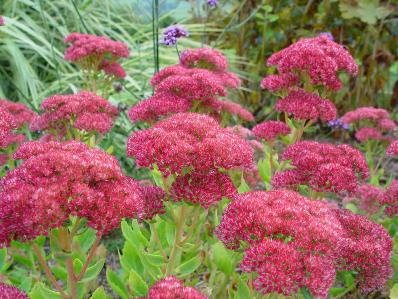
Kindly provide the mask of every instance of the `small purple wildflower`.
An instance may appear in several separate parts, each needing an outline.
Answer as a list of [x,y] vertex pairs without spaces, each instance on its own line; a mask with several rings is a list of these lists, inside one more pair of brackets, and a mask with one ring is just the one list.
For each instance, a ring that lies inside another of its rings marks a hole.
[[207,0],[207,4],[211,7],[216,7],[218,3],[218,0]]
[[189,36],[189,32],[182,26],[177,24],[169,26],[165,29],[162,36],[160,42],[168,46],[172,46],[176,45],[179,38],[183,37],[187,37]]
[[349,125],[342,122],[341,119],[334,119],[336,120],[329,121],[328,124],[329,127],[334,130],[339,129],[347,130],[349,129]]
[[329,40],[334,41],[334,39],[333,35],[329,32],[323,32],[319,33],[319,36],[323,35],[326,36]]

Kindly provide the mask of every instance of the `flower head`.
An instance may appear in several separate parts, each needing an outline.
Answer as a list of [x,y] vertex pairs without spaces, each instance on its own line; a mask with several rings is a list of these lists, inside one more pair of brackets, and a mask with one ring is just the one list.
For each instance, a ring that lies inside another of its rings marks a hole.
[[185,286],[182,282],[178,280],[173,276],[169,276],[162,279],[157,282],[149,288],[148,296],[143,299],[207,299],[207,297],[202,294],[194,288]]
[[381,204],[386,205],[385,214],[390,217],[393,217],[398,214],[398,180],[394,180],[389,186],[386,191],[381,202]]
[[310,141],[303,141],[289,146],[282,155],[282,160],[292,160],[291,165],[295,167],[293,170],[289,170],[276,173],[273,179],[273,186],[276,188],[286,188],[295,189],[300,185],[306,185],[319,192],[329,192],[342,193],[346,192],[350,193],[355,191],[360,182],[358,178],[366,179],[369,172],[366,161],[361,152],[348,145],[341,145],[335,146],[331,144],[326,144]]
[[90,34],[84,34],[73,32],[65,38],[64,42],[67,44],[71,44],[66,50],[64,56],[65,60],[79,63],[83,68],[98,67],[100,66],[104,59],[109,59],[113,61],[119,58],[127,58],[129,55],[129,51],[126,44],[118,41],[114,41],[104,36],[98,36]]
[[32,120],[34,118],[35,114],[32,110],[28,109],[24,104],[12,102],[4,99],[0,99],[0,108],[4,109],[14,117],[14,121],[17,127],[18,128],[22,127],[25,124],[29,124]]
[[358,122],[362,120],[367,120],[376,122],[383,119],[389,118],[389,113],[385,109],[370,107],[361,107],[351,111],[347,112],[341,119],[343,123],[349,124]]
[[106,133],[111,130],[113,118],[117,116],[118,112],[117,108],[113,106],[107,101],[94,93],[83,91],[77,94],[63,95],[55,95],[44,100],[41,106],[44,113],[33,120],[29,128],[34,131],[39,130],[54,130],[61,134],[65,132],[65,127],[70,124],[74,128],[88,132],[92,131],[96,131],[102,134]]
[[268,59],[267,64],[271,66],[276,66],[280,74],[287,74],[301,73],[305,72],[311,79],[311,83],[316,85],[321,84],[331,89],[337,90],[341,88],[342,83],[338,77],[339,71],[345,71],[350,74],[355,76],[358,71],[358,67],[353,58],[345,48],[331,40],[329,35],[321,34],[313,38],[304,38],[284,49],[274,54]]
[[124,176],[116,158],[98,149],[92,149],[83,143],[73,141],[71,142],[29,142],[22,144],[14,154],[14,159],[20,159],[24,160],[21,165],[7,174],[0,182],[0,244],[7,244],[12,240],[24,241],[31,240],[42,234],[47,234],[50,229],[62,226],[70,215],[87,218],[87,226],[97,230],[97,234],[104,234],[118,226],[123,217],[137,217],[142,210],[142,196],[140,188],[134,180]]
[[143,206],[143,212],[139,219],[149,220],[153,218],[158,214],[164,214],[165,212],[164,206],[164,202],[166,194],[160,187],[154,186],[142,186],[141,189],[143,196],[144,205]]
[[17,128],[14,118],[9,112],[4,109],[0,107],[0,148],[5,149],[3,148],[7,148],[9,144],[9,139],[11,135],[12,137],[12,131]]
[[[29,299],[29,297],[25,293],[14,286],[2,283],[0,283],[0,298],[5,299]],[[1,22],[1,18],[0,21]]]
[[205,69],[216,72],[226,72],[228,68],[228,61],[224,54],[217,50],[209,48],[200,48],[196,49],[189,49],[185,50],[181,53],[180,62],[181,65],[188,68],[200,68]]
[[168,27],[163,31],[163,34],[161,38],[161,43],[162,43],[168,46],[173,46],[177,44],[179,38],[184,37],[188,37],[189,35],[189,31],[188,33],[187,29],[180,25],[176,24]]
[[205,208],[208,208],[219,201],[224,197],[232,198],[237,194],[237,190],[228,175],[219,172],[215,170],[213,170],[207,173],[192,173],[177,177],[171,188],[171,198],[175,201],[183,201],[190,202],[194,204],[199,204]]
[[288,296],[297,293],[302,287],[306,286],[310,291],[312,295],[323,298],[327,296],[330,288],[333,284],[336,273],[334,265],[330,259],[319,256],[310,256],[302,255],[295,247],[280,240],[267,239],[262,242],[249,248],[245,253],[244,258],[240,266],[245,272],[257,272],[258,274],[253,284],[256,290],[265,295],[275,292]]
[[336,119],[337,111],[335,105],[330,101],[326,99],[323,99],[315,94],[306,92],[302,89],[290,92],[288,96],[282,99],[278,100],[274,108],[279,111],[288,113],[288,114],[293,116],[294,119],[301,120],[317,120],[318,118],[324,121],[328,121]]
[[380,204],[383,200],[384,196],[384,190],[380,188],[367,184],[363,184],[357,188],[356,192],[352,196],[344,198],[344,202],[354,202],[358,204],[359,209],[365,212],[370,215],[377,213],[380,209]]
[[257,191],[236,195],[234,199],[225,210],[220,224],[216,230],[217,237],[230,249],[244,248],[245,255],[241,265],[242,270],[248,272],[257,272],[257,277],[254,283],[255,289],[264,294],[275,292],[290,296],[305,285],[313,295],[320,297],[326,297],[333,282],[337,270],[354,270],[358,273],[357,280],[362,290],[366,292],[383,287],[391,275],[392,239],[383,227],[370,221],[366,217],[354,214],[347,210],[334,209],[330,204],[324,201],[313,201],[297,193],[285,190],[277,191]]
[[395,140],[394,142],[393,140],[387,149],[386,154],[389,156],[398,156],[398,140]]
[[364,127],[360,129],[355,133],[355,135],[356,139],[361,142],[365,142],[371,139],[376,140],[382,141],[386,139],[378,129],[370,127]]
[[194,113],[179,113],[159,122],[149,129],[136,132],[129,138],[127,148],[127,154],[136,158],[136,163],[142,167],[152,167],[155,163],[162,173],[168,176],[171,172],[181,174],[184,169],[191,168],[197,171],[205,171],[220,168],[227,169],[248,167],[252,164],[253,154],[253,150],[247,142],[238,136],[220,127],[216,120],[208,116]]
[[269,75],[264,78],[261,83],[261,88],[269,90],[271,92],[276,92],[285,89],[286,91],[289,87],[294,86],[299,84],[300,80],[300,78],[295,74],[290,73],[286,73],[286,74],[273,75]]
[[392,275],[392,267],[391,263],[392,251],[392,239],[386,230],[379,224],[372,222],[365,216],[361,215],[357,215],[348,210],[340,210],[336,209],[334,212],[338,221],[343,229],[336,247],[338,253],[337,262],[340,270],[353,270],[357,272],[356,280],[361,290],[366,293],[383,288]]
[[5,25],[5,21],[3,17],[4,16],[0,16],[0,26],[4,26]]
[[322,35],[326,37],[331,41],[334,41],[334,39],[333,35],[329,32],[322,32],[318,35],[320,36]]
[[290,134],[291,131],[289,126],[285,123],[280,121],[267,121],[255,126],[252,130],[253,134],[259,139],[262,139],[268,142],[270,141],[274,141],[278,136],[284,136]]
[[211,98],[217,96],[226,96],[227,94],[226,90],[219,78],[213,72],[203,69],[192,69],[184,72],[184,73],[177,75],[169,76],[163,79],[159,84],[155,86],[155,92],[164,92],[177,95],[178,96],[193,100],[199,100]]
[[126,73],[122,66],[117,62],[110,62],[110,61],[105,59],[102,63],[100,67],[108,76],[112,76],[118,79],[122,79],[126,77]]
[[348,130],[349,129],[349,125],[348,124],[344,124],[341,119],[334,119],[336,120],[332,120],[328,122],[328,126],[332,129],[338,129],[340,128],[344,130]]
[[171,93],[157,92],[152,96],[138,103],[131,108],[128,113],[130,120],[134,123],[141,121],[152,123],[157,121],[162,118],[181,112],[188,112],[192,106],[192,102],[189,100]]
[[211,7],[216,7],[218,3],[218,0],[207,0],[207,4]]

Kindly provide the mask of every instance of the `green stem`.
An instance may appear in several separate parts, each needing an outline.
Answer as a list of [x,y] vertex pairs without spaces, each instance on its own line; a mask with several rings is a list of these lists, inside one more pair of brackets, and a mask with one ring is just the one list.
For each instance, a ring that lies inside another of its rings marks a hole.
[[179,213],[177,217],[176,228],[176,233],[174,242],[171,251],[165,275],[167,276],[171,274],[172,274],[173,270],[174,270],[175,260],[177,255],[179,251],[179,248],[181,240],[184,230],[184,225],[186,216],[187,208],[184,204],[180,209]]

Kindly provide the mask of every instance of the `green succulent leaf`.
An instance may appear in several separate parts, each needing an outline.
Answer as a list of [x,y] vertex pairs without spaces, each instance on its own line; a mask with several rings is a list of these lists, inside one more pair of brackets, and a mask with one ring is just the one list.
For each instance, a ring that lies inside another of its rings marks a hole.
[[134,296],[143,296],[147,295],[148,289],[148,287],[144,280],[143,280],[139,274],[132,269],[130,272],[128,282],[129,280],[129,284],[130,290],[132,290]]

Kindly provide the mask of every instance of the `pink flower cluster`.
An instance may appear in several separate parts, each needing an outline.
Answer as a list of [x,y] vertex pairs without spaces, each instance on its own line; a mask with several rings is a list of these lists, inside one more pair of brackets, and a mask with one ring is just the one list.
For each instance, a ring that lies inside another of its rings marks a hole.
[[118,226],[122,218],[127,217],[131,218],[138,217],[143,209],[143,201],[140,186],[132,179],[123,174],[117,159],[99,149],[92,149],[80,142],[72,141],[70,142],[30,142],[22,144],[14,154],[14,159],[20,159],[24,160],[21,165],[7,174],[0,182],[0,245],[8,245],[11,240],[25,241],[33,239],[42,234],[47,234],[48,230],[62,226],[70,215],[86,218],[88,226],[96,230],[99,235],[104,234]]
[[141,186],[141,190],[143,197],[143,210],[140,219],[149,220],[153,219],[156,215],[165,213],[164,202],[166,194],[160,187],[154,186]]
[[165,68],[159,72],[151,79],[151,83],[154,87],[156,94],[132,107],[129,113],[132,122],[143,121],[152,123],[162,118],[178,112],[187,112],[193,109],[197,112],[207,113],[216,116],[223,112],[240,117],[244,120],[250,121],[254,120],[253,115],[238,104],[230,101],[225,101],[217,98],[227,96],[227,88],[237,88],[240,84],[240,79],[235,75],[227,71],[228,65],[226,57],[219,51],[205,48],[185,50],[181,55],[180,64],[170,66]]
[[148,296],[139,299],[207,299],[207,297],[202,294],[194,288],[185,286],[180,280],[178,280],[173,276],[169,276],[162,279],[157,282],[149,288]]
[[[2,283],[0,283],[0,298],[3,299],[29,299],[29,297],[22,291],[15,287],[14,286]],[[1,18],[0,21],[1,22]]]
[[78,64],[83,69],[96,71],[103,70],[107,75],[112,76],[117,79],[120,78],[124,78],[126,75],[125,71],[122,67],[116,60],[123,58],[127,58],[129,55],[129,51],[126,44],[118,41],[114,41],[104,36],[99,36],[88,34],[84,34],[73,32],[65,38],[64,42],[67,44],[71,44],[65,51],[64,59]]
[[9,141],[14,135],[12,131],[17,128],[14,118],[11,114],[4,109],[0,107],[0,149],[4,149],[7,148],[10,143]]
[[135,132],[128,140],[127,151],[128,156],[135,157],[138,165],[142,167],[152,167],[155,163],[160,171],[167,175],[171,173],[176,173],[181,174],[183,170],[191,167],[197,171],[206,171],[217,168],[229,169],[251,167],[253,156],[253,152],[249,144],[243,139],[227,130],[220,127],[216,120],[208,116],[194,113],[179,113],[159,122],[149,129]]
[[308,76],[311,81],[310,83],[316,85],[323,85],[334,90],[338,90],[343,86],[338,76],[340,71],[345,71],[354,76],[358,74],[358,67],[354,59],[346,49],[342,46],[329,39],[326,35],[322,34],[313,38],[304,38],[284,49],[272,55],[266,63],[270,66],[276,66],[281,76],[279,77],[272,77],[263,81],[263,86],[272,90],[277,90],[292,85],[293,81],[297,80],[295,74],[304,77]]
[[320,119],[324,121],[330,121],[336,119],[337,114],[337,110],[334,104],[330,101],[326,99],[323,99],[315,94],[311,93],[308,93],[301,89],[297,90],[291,91],[287,97],[278,100],[275,106],[276,111],[285,112],[290,115],[295,119],[300,120],[315,120]]
[[186,50],[181,53],[180,62],[181,65],[188,68],[198,68],[205,69],[216,72],[223,73],[228,71],[228,62],[226,57],[220,52],[214,49],[208,48],[200,48],[198,49],[190,49]]
[[118,110],[107,101],[101,97],[91,92],[83,91],[77,94],[63,95],[55,95],[42,101],[41,109],[45,112],[33,120],[30,126],[31,131],[46,130],[51,132],[55,130],[58,134],[63,135],[70,125],[74,128],[88,132],[96,131],[102,134],[109,132],[111,129],[113,120],[118,114]]
[[223,197],[232,198],[238,193],[233,183],[228,175],[216,171],[216,170],[212,170],[207,173],[198,173],[194,172],[183,176],[178,176],[172,185],[170,193],[171,199],[177,202],[180,201],[185,201],[200,205],[207,209],[212,205],[220,201]]
[[285,73],[287,74],[273,75],[269,75],[264,78],[261,83],[261,88],[269,90],[271,92],[277,92],[281,90],[287,90],[291,87],[298,85],[299,85],[300,81],[300,79],[298,75],[291,73]]
[[126,73],[122,66],[117,62],[110,62],[110,61],[105,59],[102,63],[100,67],[108,76],[113,76],[113,77],[122,79],[126,77]]
[[73,32],[65,38],[64,42],[71,45],[66,49],[64,58],[68,61],[77,62],[82,62],[83,58],[87,60],[92,59],[102,58],[100,62],[109,55],[112,60],[115,60],[119,58],[126,58],[129,56],[129,52],[128,48],[126,44],[118,41],[114,41],[104,36],[99,36],[88,34],[84,34]]
[[225,210],[220,224],[216,230],[216,234],[227,248],[235,250],[242,248],[245,252],[244,258],[241,264],[241,269],[247,272],[257,272],[257,276],[254,282],[254,287],[263,294],[274,292],[290,296],[306,285],[314,297],[327,297],[338,270],[354,270],[358,273],[356,278],[362,290],[366,292],[383,287],[392,274],[392,269],[390,260],[392,252],[392,240],[383,227],[370,221],[365,217],[354,214],[347,210],[334,209],[326,201],[313,201],[295,192],[283,190],[275,191],[255,191],[237,195]]
[[368,141],[370,139],[382,141],[390,138],[383,136],[383,132],[393,131],[397,129],[397,125],[395,123],[390,117],[389,113],[385,109],[370,107],[361,107],[351,111],[347,112],[340,120],[345,124],[354,124],[357,129],[358,129],[355,136],[359,141],[364,142]]
[[266,140],[264,141],[270,142],[274,141],[279,136],[284,136],[290,134],[291,130],[289,126],[285,123],[280,121],[266,121],[262,123],[255,126],[252,130],[254,136],[261,140]]
[[398,180],[394,180],[389,186],[386,191],[383,199],[380,204],[386,205],[385,212],[386,216],[392,217],[396,216],[398,213]]
[[350,202],[354,202],[358,204],[358,208],[363,211],[370,215],[375,214],[380,211],[381,205],[383,201],[385,194],[383,189],[367,184],[363,184],[357,188],[356,192],[352,196],[344,198],[344,202],[346,203]]
[[128,140],[127,149],[127,155],[136,158],[136,163],[141,167],[156,167],[166,176],[171,174],[178,175],[172,187],[172,196],[175,201],[186,200],[207,207],[219,200],[224,196],[230,196],[234,193],[233,186],[228,177],[217,172],[221,169],[227,170],[232,169],[250,169],[253,163],[253,150],[247,142],[236,134],[220,127],[216,120],[209,116],[195,113],[178,113],[155,124],[152,128],[135,132]]
[[24,105],[24,104],[12,102],[5,99],[0,99],[0,108],[4,109],[14,117],[14,121],[17,127],[18,128],[22,127],[25,124],[30,124],[30,123],[35,116],[35,113]]
[[376,140],[382,141],[385,140],[389,140],[389,138],[383,136],[382,133],[378,129],[370,127],[363,127],[356,131],[355,136],[356,139],[361,142],[366,142],[371,139]]
[[296,189],[300,185],[306,185],[318,192],[350,193],[355,192],[359,184],[359,179],[363,180],[368,177],[369,172],[365,157],[360,151],[348,145],[336,145],[319,143],[314,141],[303,141],[289,146],[282,155],[282,160],[291,160],[291,164],[295,168],[276,173],[272,180],[273,188],[281,188]]
[[398,140],[396,140],[392,142],[391,143],[387,149],[386,154],[390,156],[398,156]]
[[5,25],[5,21],[3,17],[4,16],[0,16],[0,26],[4,26]]

